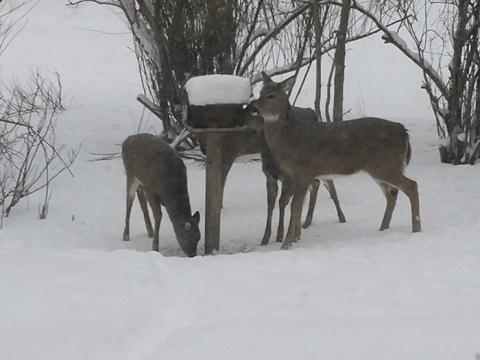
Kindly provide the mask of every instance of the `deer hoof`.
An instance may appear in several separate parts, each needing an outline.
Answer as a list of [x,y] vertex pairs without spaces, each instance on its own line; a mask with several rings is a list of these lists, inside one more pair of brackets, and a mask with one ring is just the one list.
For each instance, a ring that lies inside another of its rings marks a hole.
[[412,232],[421,232],[421,225],[420,218],[417,214],[417,216],[414,216],[412,220]]
[[123,237],[123,241],[130,241],[129,235],[128,234],[124,234]]
[[277,232],[276,238],[276,242],[279,243],[283,242],[284,238],[284,234],[283,231],[279,231],[281,232]]
[[281,249],[284,250],[289,250],[291,246],[291,244],[284,242],[283,242],[281,246]]
[[263,238],[261,242],[261,246],[263,246],[268,245],[270,238],[271,234],[270,233],[266,233]]

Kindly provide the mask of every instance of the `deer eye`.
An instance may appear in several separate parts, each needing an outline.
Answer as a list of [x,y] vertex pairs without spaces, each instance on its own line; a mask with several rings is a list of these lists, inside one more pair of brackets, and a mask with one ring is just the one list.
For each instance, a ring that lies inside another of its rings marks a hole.
[[274,98],[274,94],[272,93],[268,95],[267,96],[268,99],[273,99]]

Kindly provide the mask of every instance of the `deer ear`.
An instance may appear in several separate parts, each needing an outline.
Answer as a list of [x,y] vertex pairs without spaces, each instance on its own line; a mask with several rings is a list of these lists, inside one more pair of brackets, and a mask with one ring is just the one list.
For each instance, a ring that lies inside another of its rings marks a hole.
[[263,70],[261,73],[263,81],[264,84],[269,83],[273,82],[272,81],[272,80]]
[[282,87],[283,91],[284,90],[286,94],[287,93],[292,89],[295,84],[295,79],[296,81],[295,75],[287,79],[280,83]]
[[200,221],[200,213],[197,211],[196,211],[192,218],[193,221],[198,225]]

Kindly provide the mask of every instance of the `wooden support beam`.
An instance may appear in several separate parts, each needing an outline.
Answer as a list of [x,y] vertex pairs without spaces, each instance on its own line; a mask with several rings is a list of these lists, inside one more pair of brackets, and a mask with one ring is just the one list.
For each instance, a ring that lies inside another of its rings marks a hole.
[[188,128],[189,131],[194,134],[200,134],[219,133],[223,133],[240,132],[255,131],[254,129],[246,126],[241,126],[243,127],[220,128]]
[[144,95],[142,94],[138,94],[136,99],[156,116],[161,120],[162,120],[162,115],[159,108],[149,99]]
[[221,178],[222,150],[220,144],[220,139],[221,135],[213,133],[206,136],[206,158],[206,201],[205,232],[205,253],[206,255],[219,250],[220,242],[220,225],[222,201],[222,183]]

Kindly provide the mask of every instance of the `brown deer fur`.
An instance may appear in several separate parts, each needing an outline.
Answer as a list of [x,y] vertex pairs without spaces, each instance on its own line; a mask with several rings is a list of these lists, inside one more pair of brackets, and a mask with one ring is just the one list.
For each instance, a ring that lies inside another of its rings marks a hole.
[[[262,139],[262,149],[261,153],[262,159],[262,168],[266,177],[267,187],[267,221],[263,238],[261,244],[264,245],[268,244],[271,232],[271,219],[278,191],[277,181],[280,180],[282,184],[282,191],[279,200],[279,217],[276,240],[278,242],[283,241],[284,235],[284,219],[285,209],[293,194],[293,184],[287,173],[282,170],[278,163],[273,157],[264,136],[263,129],[263,125],[259,126],[254,126]],[[311,225],[320,181],[316,178],[312,183],[310,189],[310,197],[307,215],[302,228],[307,228]],[[331,180],[325,180],[325,185],[336,208],[338,221],[345,224],[346,220],[341,208],[333,181]],[[304,118],[310,121],[317,121],[314,110],[294,107],[293,112],[297,118]],[[247,123],[250,127],[253,123],[258,123],[260,116],[249,116]]]
[[411,152],[407,130],[401,124],[378,118],[364,118],[348,121],[329,123],[314,122],[299,118],[294,118],[287,94],[294,84],[294,77],[277,84],[264,74],[263,86],[258,100],[252,103],[264,120],[264,130],[265,138],[275,160],[292,180],[294,189],[289,226],[282,248],[287,249],[292,243],[300,238],[301,228],[301,214],[304,197],[311,183],[317,178],[330,178],[336,175],[349,175],[361,171],[365,171],[376,180],[384,192],[387,202],[385,213],[380,229],[383,230],[389,227],[399,189],[407,195],[411,203],[412,231],[421,231],[417,183],[403,175],[404,168],[408,164]]
[[[126,171],[127,181],[127,192],[125,225],[123,237],[125,241],[129,241],[129,222],[131,210],[135,195],[137,192],[149,235],[154,237],[152,247],[154,251],[159,251],[159,231],[162,214],[161,206],[165,207],[171,221],[180,246],[187,256],[195,256],[198,242],[200,238],[199,223],[200,217],[197,211],[192,217],[188,190],[186,168],[182,160],[178,155],[166,142],[151,134],[136,134],[128,137],[122,144],[122,156]],[[155,221],[155,227],[153,232],[148,213],[147,199],[152,209]]]
[[[293,190],[286,174],[280,170],[277,162],[273,160],[270,150],[261,129],[256,132],[238,132],[224,134],[220,137],[218,147],[222,149],[222,183],[224,187],[228,173],[235,159],[242,155],[261,153],[262,169],[266,178],[267,200],[267,219],[261,245],[267,245],[270,239],[272,230],[272,216],[278,194],[278,180],[283,185],[279,201],[279,219],[278,223],[276,241],[281,242],[284,237],[284,220],[285,208],[292,196]],[[216,127],[237,127],[252,123],[257,116],[253,116],[251,108],[243,109],[241,105],[236,108],[231,106],[226,107],[210,105],[201,107],[189,106],[188,121],[192,126],[199,128]],[[308,214],[304,223],[304,229],[311,225],[320,181],[316,180],[312,183]],[[339,222],[344,223],[345,217],[341,209],[333,181],[326,180],[325,185],[335,205]],[[300,117],[305,117],[306,114],[316,114],[310,109],[294,108]],[[205,135],[198,133],[197,138],[200,144],[201,149],[205,154]],[[219,118],[222,122],[218,123]]]

